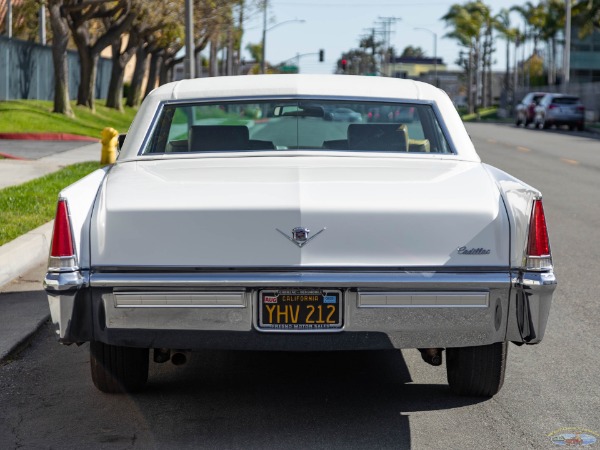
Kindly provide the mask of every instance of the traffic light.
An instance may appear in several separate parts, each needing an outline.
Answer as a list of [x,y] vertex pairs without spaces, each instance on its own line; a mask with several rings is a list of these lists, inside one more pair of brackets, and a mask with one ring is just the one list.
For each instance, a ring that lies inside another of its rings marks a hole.
[[319,62],[324,62],[324,51],[325,50],[321,49],[319,51]]
[[341,62],[341,68],[343,72],[345,72],[347,68],[347,61],[346,59],[342,59]]

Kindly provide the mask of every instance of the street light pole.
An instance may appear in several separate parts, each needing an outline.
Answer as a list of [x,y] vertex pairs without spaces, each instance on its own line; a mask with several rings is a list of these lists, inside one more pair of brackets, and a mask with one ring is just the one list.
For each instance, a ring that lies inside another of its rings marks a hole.
[[[303,23],[306,21],[302,19],[292,19],[281,22],[274,25],[268,28],[266,26],[267,20],[266,11],[266,7],[263,22],[262,49],[261,73],[266,73],[266,60],[265,56],[266,40],[266,36],[267,32],[277,27],[290,23]],[[267,0],[265,0],[265,8],[266,6]]]
[[414,30],[419,30],[426,31],[432,34],[434,38],[434,74],[435,86],[438,87],[438,81],[437,60],[437,34],[434,32],[426,28],[416,27],[418,28],[414,28]]
[[193,5],[192,0],[185,0],[185,45],[186,49],[184,63],[185,78],[190,79],[195,77],[194,48],[194,39],[193,16]]

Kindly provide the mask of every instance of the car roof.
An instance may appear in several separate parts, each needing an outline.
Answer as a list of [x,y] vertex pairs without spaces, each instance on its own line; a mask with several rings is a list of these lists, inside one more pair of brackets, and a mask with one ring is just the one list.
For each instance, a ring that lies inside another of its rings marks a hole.
[[434,86],[417,81],[393,78],[343,75],[289,75],[280,75],[235,76],[188,79],[166,84],[153,91],[150,95],[154,97],[159,97],[163,100],[188,100],[214,98],[224,98],[258,96],[276,97],[283,96],[316,96],[391,99],[430,101],[435,101],[445,94]]

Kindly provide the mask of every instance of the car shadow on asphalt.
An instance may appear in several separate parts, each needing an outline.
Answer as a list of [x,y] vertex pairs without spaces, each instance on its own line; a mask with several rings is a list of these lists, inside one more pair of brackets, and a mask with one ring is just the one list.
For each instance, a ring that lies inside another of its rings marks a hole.
[[[170,404],[169,412],[176,404],[184,427],[192,428],[208,416],[215,418],[207,432],[218,443],[218,436],[229,433],[232,422],[240,425],[235,431],[236,437],[249,443],[246,448],[411,448],[410,413],[425,411],[452,409],[479,403],[484,399],[456,397],[445,384],[414,384],[401,351],[397,350],[379,351],[303,352],[268,352],[208,351],[194,352],[188,365],[176,367],[169,363],[152,365],[149,382],[145,391],[132,397],[142,411],[158,401]],[[159,427],[165,417],[152,416],[153,426]],[[177,441],[181,428],[171,438]]]

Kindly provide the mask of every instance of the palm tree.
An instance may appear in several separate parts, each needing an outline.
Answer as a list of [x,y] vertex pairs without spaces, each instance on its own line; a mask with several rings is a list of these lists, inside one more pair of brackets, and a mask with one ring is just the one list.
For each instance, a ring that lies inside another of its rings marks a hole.
[[560,0],[545,0],[542,4],[545,8],[546,13],[540,29],[540,38],[549,44],[550,50],[550,57],[548,63],[548,84],[552,85],[556,83],[556,70],[557,38],[564,28],[565,22],[565,10],[564,1]]
[[573,19],[579,28],[579,37],[582,38],[591,34],[596,29],[600,29],[600,0],[580,0],[574,4],[572,9]]
[[510,15],[510,11],[504,7],[495,17],[494,25],[497,32],[501,34],[506,40],[506,68],[504,80],[504,89],[512,100],[514,103],[514,89],[516,86],[511,87],[510,78],[510,48],[511,42],[516,42],[518,34],[518,29],[511,26]]
[[485,87],[487,83],[484,74],[486,68],[490,66],[493,49],[490,28],[492,22],[490,8],[481,1],[477,0],[463,4],[453,4],[449,10],[441,19],[446,22],[446,26],[454,28],[444,36],[458,40],[460,45],[468,48],[468,59],[464,60],[468,83],[468,102],[469,112],[474,112],[476,104],[473,88],[478,95],[481,91],[486,92]]

